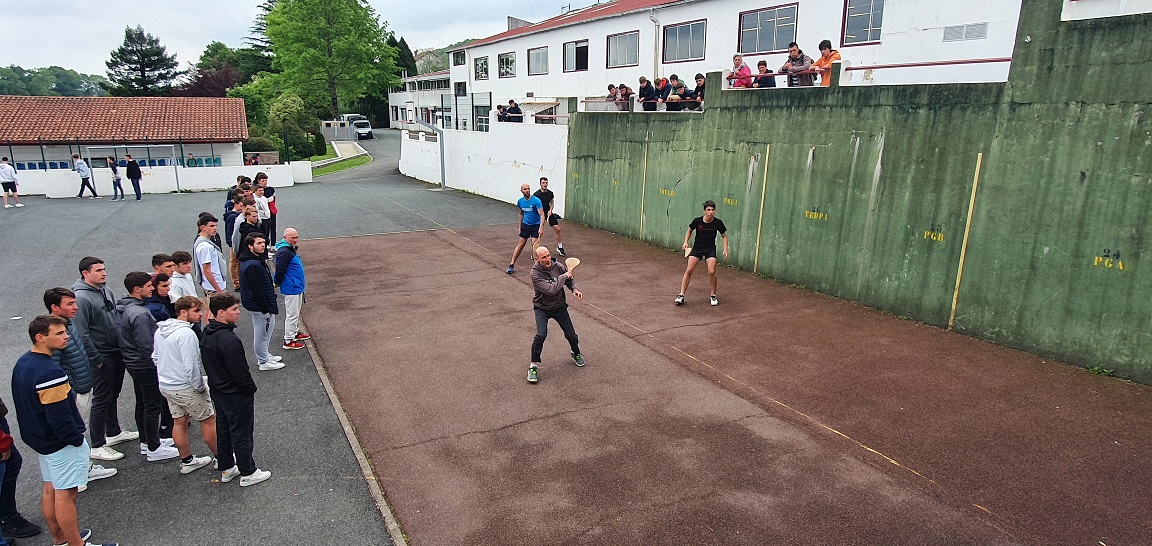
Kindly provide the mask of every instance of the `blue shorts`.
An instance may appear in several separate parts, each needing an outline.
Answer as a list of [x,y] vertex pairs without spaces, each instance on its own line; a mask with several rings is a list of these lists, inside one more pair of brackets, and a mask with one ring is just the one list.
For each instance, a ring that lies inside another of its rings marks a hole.
[[39,458],[40,468],[44,482],[50,482],[55,490],[63,490],[75,488],[88,483],[88,470],[90,462],[90,449],[86,439],[80,447],[69,446],[48,455],[40,454]]
[[540,232],[541,224],[536,224],[530,225],[521,223],[520,228],[519,237],[524,239],[537,238],[540,236]]

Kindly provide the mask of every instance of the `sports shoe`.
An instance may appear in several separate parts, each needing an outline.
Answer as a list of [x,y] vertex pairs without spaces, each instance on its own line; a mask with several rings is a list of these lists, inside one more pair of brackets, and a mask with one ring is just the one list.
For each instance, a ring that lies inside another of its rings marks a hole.
[[717,306],[718,304],[718,300],[716,296],[711,294],[710,299],[710,305],[713,306]]
[[188,474],[213,462],[213,458],[209,456],[205,456],[201,457],[193,457],[190,462],[181,462],[180,473],[183,474]]
[[310,335],[302,332],[299,332],[295,335],[294,340],[298,341],[302,341],[310,339],[311,337]]
[[[87,540],[91,537],[92,533],[91,529],[80,529],[80,536],[81,540],[85,541],[86,546],[89,546]],[[55,546],[68,546],[65,542],[64,544],[54,545]],[[110,545],[90,545],[93,546],[108,546]],[[109,546],[118,546],[115,543],[114,544]]]
[[534,384],[538,381],[538,368],[536,364],[532,364],[529,369],[527,377],[527,381]]
[[283,344],[282,348],[286,350],[295,350],[304,349],[305,345],[299,341],[291,340]]
[[35,536],[42,532],[41,527],[28,521],[18,514],[15,518],[6,522],[0,523],[5,537],[24,538]]
[[179,451],[174,447],[162,445],[155,450],[147,452],[147,460],[151,462],[166,460],[179,457]]
[[25,205],[21,203],[18,203],[14,206],[17,208],[21,208],[25,206]]
[[257,484],[271,478],[271,472],[258,469],[255,472],[247,476],[240,476],[240,487],[246,487]]
[[104,438],[109,446],[133,440],[136,440],[140,438],[139,432],[133,431],[122,430],[122,432],[114,436]]
[[4,204],[4,208],[13,208],[13,205],[9,204]]
[[[82,493],[88,490],[88,486],[86,484],[82,484],[78,486],[77,487],[77,491],[78,493]],[[9,545],[11,545],[11,541],[9,541]]]
[[584,366],[586,362],[582,354],[577,353],[573,353],[572,356],[576,365],[576,366],[580,367]]
[[124,457],[124,454],[105,445],[98,448],[94,448],[90,450],[90,458],[93,459],[105,461],[113,461],[118,460]]
[[675,300],[675,304],[678,305],[682,305],[684,302],[684,294],[680,294],[676,296]]
[[[171,438],[162,438],[160,441],[161,447],[174,447],[174,440]],[[145,455],[149,452],[148,447],[146,443],[140,443],[140,454]]]
[[118,471],[114,468],[105,468],[100,465],[92,465],[88,472],[88,480],[89,482],[110,477],[116,475]]
[[506,269],[506,273],[509,274],[513,274],[515,270],[514,264],[510,264]]
[[231,481],[240,476],[240,472],[237,466],[232,467],[223,471],[221,475],[220,481],[223,483],[227,483]]
[[260,371],[264,371],[277,370],[282,368],[286,365],[282,362],[278,362],[268,361],[270,362],[260,363],[258,367]]
[[280,363],[283,359],[283,357],[279,355],[269,355],[269,361],[271,362],[275,362]]
[[557,253],[562,257],[566,257],[565,251],[564,250],[562,246],[558,246],[557,249]]

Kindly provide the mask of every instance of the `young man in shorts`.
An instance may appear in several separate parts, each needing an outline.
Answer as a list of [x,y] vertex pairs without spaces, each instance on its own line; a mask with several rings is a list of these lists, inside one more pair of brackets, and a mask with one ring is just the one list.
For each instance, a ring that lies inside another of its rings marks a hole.
[[43,477],[42,510],[55,544],[67,544],[71,546],[84,546],[92,531],[79,529],[76,502],[78,488],[87,484],[90,449],[84,437],[84,426],[65,372],[52,361],[51,353],[66,348],[68,340],[65,319],[44,314],[33,319],[29,325],[28,332],[34,347],[18,359],[12,374],[12,392],[22,440],[39,454],[40,469]]
[[[691,223],[686,233],[682,249],[686,251],[691,250],[679,293],[675,300],[676,305],[682,305],[684,301],[684,296],[695,268],[702,259],[706,261],[710,279],[710,302],[712,306],[718,305],[716,267],[717,263],[716,234],[722,235],[724,245],[723,256],[726,260],[729,252],[729,240],[726,234],[726,227],[722,221],[715,217],[716,204],[710,200],[704,202],[704,216],[695,218]],[[689,243],[693,231],[697,232],[690,248]]]
[[520,224],[519,239],[510,263],[506,269],[506,273],[513,274],[515,270],[515,263],[529,239],[537,239],[541,236],[543,228],[541,220],[544,213],[544,208],[539,198],[532,195],[529,184],[522,184],[521,189],[522,197],[517,201],[520,217]]
[[557,245],[556,249],[558,254],[562,257],[566,256],[563,245],[561,231],[559,224],[560,216],[554,213],[555,196],[553,192],[548,189],[549,181],[547,177],[541,177],[539,181],[540,189],[536,191],[533,195],[540,200],[547,219],[548,225],[552,227],[556,236]]
[[10,195],[14,199],[15,203],[14,207],[25,207],[20,203],[17,189],[18,187],[18,180],[17,175],[14,169],[9,163],[9,157],[2,157],[0,160],[0,187],[3,198],[4,208],[13,208],[13,205],[9,204],[8,200]]
[[[203,302],[195,296],[183,296],[174,303],[176,317],[160,322],[154,336],[154,351],[153,358],[156,362],[160,392],[166,400],[173,419],[173,439],[181,460],[180,474],[188,474],[211,463],[215,457],[217,446],[214,408],[209,398],[207,383],[200,370],[200,356],[199,339],[192,327],[201,321],[203,312]],[[188,423],[190,418],[196,419],[200,424],[202,435],[213,456],[196,457],[190,450]]]

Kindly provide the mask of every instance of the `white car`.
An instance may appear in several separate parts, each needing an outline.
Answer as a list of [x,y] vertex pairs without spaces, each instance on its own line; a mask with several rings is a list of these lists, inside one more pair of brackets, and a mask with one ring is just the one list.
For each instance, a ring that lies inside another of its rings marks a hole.
[[357,140],[366,139],[374,139],[370,122],[366,119],[362,119],[351,122],[356,133]]
[[354,122],[358,120],[364,120],[368,119],[364,116],[359,114],[341,114],[338,119],[340,121],[350,122],[348,123]]

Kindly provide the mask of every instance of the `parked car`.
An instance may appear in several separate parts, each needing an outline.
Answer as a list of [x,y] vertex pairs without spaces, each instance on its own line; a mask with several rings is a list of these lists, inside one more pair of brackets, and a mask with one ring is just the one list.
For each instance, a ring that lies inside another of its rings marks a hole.
[[352,122],[358,140],[365,139],[374,139],[370,122],[365,119],[361,120],[357,120]]
[[354,122],[358,120],[364,120],[368,119],[364,116],[359,114],[341,114],[338,119],[340,121],[350,122]]

